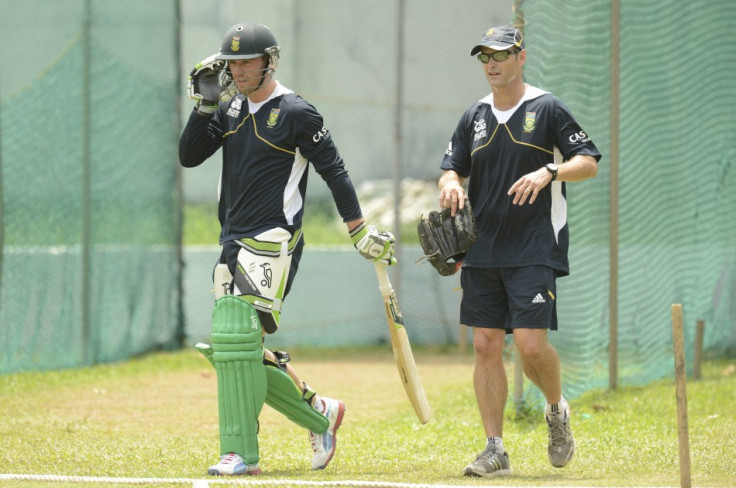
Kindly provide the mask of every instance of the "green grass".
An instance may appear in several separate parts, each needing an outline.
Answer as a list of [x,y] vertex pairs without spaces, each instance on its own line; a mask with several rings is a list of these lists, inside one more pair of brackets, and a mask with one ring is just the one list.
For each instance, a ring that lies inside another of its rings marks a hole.
[[[0,376],[0,473],[147,478],[204,478],[204,470],[217,459],[218,443],[216,378],[211,367],[194,352],[155,353],[124,363],[46,373],[33,372]],[[422,348],[414,351],[433,410],[433,419],[424,426],[418,423],[404,395],[389,348],[290,351],[301,376],[319,392],[344,399],[348,407],[335,458],[326,471],[310,471],[311,455],[306,433],[266,407],[261,416],[260,448],[264,479],[324,481],[362,480],[481,486],[489,482],[461,477],[462,468],[483,448],[484,441],[472,388],[472,356]],[[589,392],[572,402],[574,431],[578,447],[575,460],[566,469],[551,468],[546,457],[546,429],[538,413],[519,412],[507,407],[504,442],[510,454],[514,476],[492,484],[548,486],[679,486],[677,429],[674,380],[665,379],[644,387]],[[693,486],[733,486],[736,421],[736,361],[723,359],[704,364],[702,380],[687,384]],[[9,487],[92,486],[86,484],[13,480],[2,484]]]
[[[309,204],[306,210],[303,230],[310,245],[345,245],[350,244],[347,227],[339,221],[334,205],[331,201],[317,201]],[[183,237],[183,245],[217,245],[220,227],[217,217],[217,204],[186,204],[184,208]]]
[[[331,199],[314,199],[306,201],[303,228],[307,245],[351,245],[346,225],[340,219],[334,204]],[[183,245],[217,245],[220,231],[220,227],[217,217],[217,204],[186,204],[183,209]],[[412,243],[418,243],[415,224],[401,226],[400,242],[407,244]]]
[[182,240],[184,245],[217,245],[220,232],[220,225],[217,218],[217,204],[185,204],[183,208],[183,219]]

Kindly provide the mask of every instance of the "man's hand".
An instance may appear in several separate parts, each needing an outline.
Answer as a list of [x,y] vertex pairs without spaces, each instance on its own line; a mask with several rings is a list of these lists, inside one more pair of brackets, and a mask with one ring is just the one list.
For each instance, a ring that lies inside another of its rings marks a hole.
[[450,215],[454,217],[458,210],[462,210],[466,199],[466,194],[463,185],[465,179],[460,177],[455,171],[447,170],[439,180],[438,185],[440,189],[439,202],[440,208],[450,208]]
[[540,190],[552,181],[552,175],[544,166],[538,170],[523,176],[512,185],[507,194],[513,197],[513,205],[524,205],[528,201],[529,204],[533,204]]
[[354,246],[363,257],[372,261],[386,265],[396,264],[396,260],[393,256],[395,239],[392,233],[388,232],[378,232],[374,226],[370,225],[366,226],[365,223],[362,223],[350,232],[351,240]]

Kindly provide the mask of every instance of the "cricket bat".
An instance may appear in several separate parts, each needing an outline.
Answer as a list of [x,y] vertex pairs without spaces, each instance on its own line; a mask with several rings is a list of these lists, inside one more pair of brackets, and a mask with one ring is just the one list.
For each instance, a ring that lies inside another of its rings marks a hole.
[[412,406],[417,416],[422,424],[427,423],[431,416],[431,409],[417,370],[408,336],[403,323],[403,319],[395,293],[389,280],[386,265],[375,263],[379,284],[379,288],[383,298],[389,328],[392,347],[400,378]]

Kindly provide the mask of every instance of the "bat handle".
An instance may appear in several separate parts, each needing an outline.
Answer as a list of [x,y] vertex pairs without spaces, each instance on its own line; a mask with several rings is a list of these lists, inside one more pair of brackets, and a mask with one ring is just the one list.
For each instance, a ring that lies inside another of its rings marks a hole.
[[389,296],[393,290],[391,283],[390,283],[387,271],[387,265],[380,263],[375,263],[375,266],[379,284],[379,290],[383,296]]

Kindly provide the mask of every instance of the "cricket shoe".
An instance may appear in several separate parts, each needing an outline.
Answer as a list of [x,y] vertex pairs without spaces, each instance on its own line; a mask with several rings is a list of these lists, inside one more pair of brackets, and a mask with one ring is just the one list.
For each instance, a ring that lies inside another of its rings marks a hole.
[[511,469],[508,454],[505,452],[499,452],[496,446],[492,445],[488,445],[483,452],[479,454],[474,462],[465,467],[462,475],[467,476],[492,477],[507,476],[511,475]]
[[563,412],[544,415],[548,426],[548,457],[551,464],[555,467],[564,467],[572,460],[575,450],[575,441],[570,426],[570,412],[568,405]]
[[244,460],[240,455],[231,452],[222,456],[221,457],[219,463],[208,468],[207,473],[209,475],[219,476],[228,475],[259,475],[262,473],[258,463],[251,465],[247,465]]
[[329,463],[334,455],[336,447],[336,433],[342,422],[345,410],[345,405],[343,401],[322,397],[324,408],[323,414],[329,419],[329,424],[327,429],[322,433],[317,433],[310,430],[309,437],[313,453],[312,468],[314,470],[324,469]]

